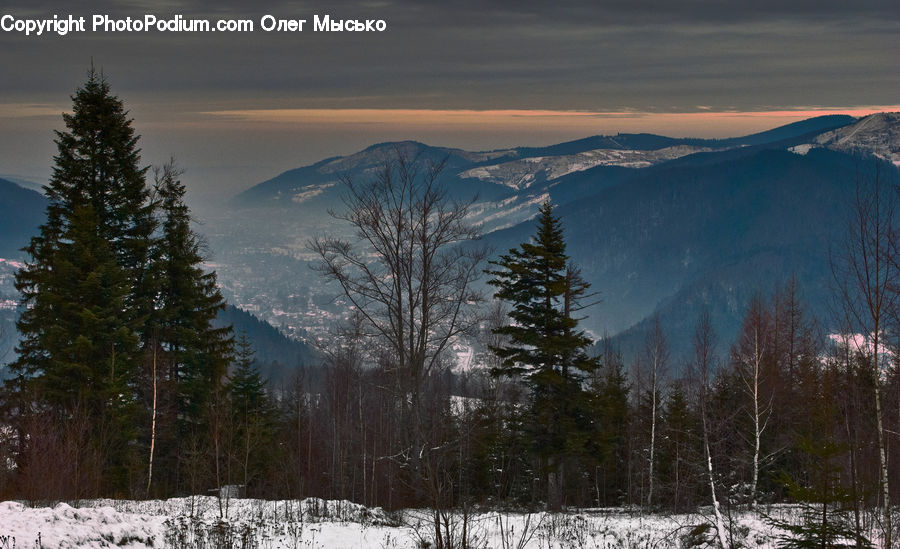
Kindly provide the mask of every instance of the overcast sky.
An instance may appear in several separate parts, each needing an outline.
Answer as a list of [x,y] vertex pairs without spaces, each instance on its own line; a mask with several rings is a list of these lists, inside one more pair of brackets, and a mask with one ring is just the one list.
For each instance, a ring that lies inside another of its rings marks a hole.
[[[61,126],[60,112],[69,107],[69,95],[83,82],[92,57],[130,109],[142,141],[145,163],[161,163],[173,155],[187,171],[185,179],[197,196],[212,193],[224,197],[283,171],[333,155],[349,153],[377,141],[411,138],[434,144],[477,149],[546,144],[601,133],[648,131],[671,135],[722,136],[743,134],[824,112],[863,113],[900,104],[900,11],[896,1],[789,0],[725,1],[624,0],[546,3],[545,8],[514,1],[404,2],[386,0],[321,2],[277,1],[250,3],[236,0],[111,2],[4,0],[0,13],[20,19],[72,15],[90,20],[95,13],[121,17],[241,18],[255,21],[252,33],[114,33],[92,32],[37,36],[0,31],[0,59],[4,76],[0,81],[0,173],[47,178],[54,150],[52,130]],[[341,19],[384,19],[388,29],[382,33],[311,32],[315,14]],[[286,19],[309,19],[303,33],[263,32],[259,20],[267,14]]]

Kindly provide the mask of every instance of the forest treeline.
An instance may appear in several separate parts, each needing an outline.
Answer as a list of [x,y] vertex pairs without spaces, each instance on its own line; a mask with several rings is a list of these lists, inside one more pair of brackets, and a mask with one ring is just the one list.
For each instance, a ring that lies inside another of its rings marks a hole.
[[[706,314],[698,317],[690,357],[672,357],[664,327],[656,318],[640,353],[628,365],[607,341],[595,357],[592,340],[577,325],[602,296],[602,288],[591,288],[566,252],[564,225],[549,202],[542,205],[533,238],[498,256],[480,246],[467,203],[451,199],[438,181],[443,165],[396,156],[368,181],[345,180],[345,209],[333,215],[354,229],[355,240],[325,236],[308,241],[321,273],[352,305],[352,315],[322,344],[322,360],[297,366],[288,378],[267,384],[248,338],[213,323],[224,304],[214,274],[204,269],[202,239],[193,232],[177,168],[172,163],[154,171],[140,167],[138,140],[121,100],[112,95],[104,78],[91,71],[59,133],[46,222],[26,250],[31,259],[16,277],[22,297],[17,356],[2,392],[0,497],[36,501],[101,497],[137,498],[200,494],[237,484],[250,496],[265,498],[325,497],[390,508],[427,507],[434,510],[436,539],[452,538],[446,513],[485,507],[640,506],[651,510],[680,512],[711,506],[719,545],[727,545],[724,526],[732,509],[776,502],[806,502],[820,533],[854,538],[861,547],[873,530],[889,545],[892,533],[891,500],[899,495],[900,374],[895,349],[900,343],[896,190],[876,162],[874,173],[860,176],[845,243],[836,243],[833,261],[835,334],[807,314],[797,281],[779,281],[744,305],[744,322],[736,341],[719,342]],[[460,342],[471,342],[483,367],[462,371],[454,367]]]

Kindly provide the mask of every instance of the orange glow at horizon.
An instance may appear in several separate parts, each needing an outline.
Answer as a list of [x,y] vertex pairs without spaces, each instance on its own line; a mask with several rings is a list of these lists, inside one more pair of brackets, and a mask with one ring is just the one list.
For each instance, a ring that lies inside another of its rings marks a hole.
[[900,110],[900,104],[889,106],[858,106],[842,108],[812,107],[804,107],[796,109],[757,111],[728,110],[714,111],[703,108],[697,111],[669,112],[632,110],[608,111],[511,109],[431,109],[327,108],[237,109],[199,112],[201,114],[250,119],[270,119],[317,117],[351,117],[359,119],[374,118],[385,118],[399,116],[424,117],[459,117],[480,116],[519,117],[619,117],[674,116],[718,117],[751,116],[790,116],[800,118],[806,118],[829,114],[847,114],[853,116],[863,116],[874,113]]
[[339,126],[353,126],[390,131],[428,131],[453,129],[480,130],[516,130],[539,129],[568,130],[593,134],[616,132],[643,132],[662,133],[676,137],[717,137],[736,136],[740,131],[755,132],[821,115],[842,114],[859,117],[879,112],[900,111],[900,105],[884,106],[856,106],[844,108],[801,107],[794,109],[748,111],[730,110],[700,110],[691,112],[601,111],[530,110],[524,109],[480,110],[468,109],[448,110],[426,109],[245,109],[206,111],[197,113],[213,123],[261,126],[276,130],[298,125],[306,127]]

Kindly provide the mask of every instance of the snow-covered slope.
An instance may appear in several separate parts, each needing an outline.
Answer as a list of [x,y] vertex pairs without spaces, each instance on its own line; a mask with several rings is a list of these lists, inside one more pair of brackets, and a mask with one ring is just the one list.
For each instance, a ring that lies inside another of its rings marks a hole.
[[[211,496],[158,501],[84,500],[78,508],[62,502],[52,507],[30,507],[17,502],[0,502],[0,547],[124,548],[181,547],[354,548],[414,548],[432,545],[433,529],[430,510],[409,510],[390,514],[349,502],[314,499],[299,501],[271,501],[236,499],[221,502]],[[485,511],[469,515],[466,529],[469,546],[561,549],[575,547],[679,547],[690,541],[702,543],[710,536],[708,517],[701,514],[661,515],[629,512],[623,509],[592,509],[557,514]],[[780,531],[767,525],[757,513],[734,512],[733,533],[738,544],[759,549],[774,548]],[[780,506],[764,510],[770,516],[795,522],[800,515],[798,507]],[[462,516],[450,514],[447,519],[458,536],[462,530]]]
[[705,152],[712,149],[683,145],[679,145],[656,150],[640,150],[598,149],[569,155],[529,157],[496,164],[485,165],[467,170],[458,175],[462,178],[472,178],[509,187],[518,190],[529,188],[535,184],[559,178],[574,172],[584,171],[597,166],[615,166],[635,168],[644,168],[663,162],[698,152]]
[[891,161],[896,165],[900,165],[900,111],[891,113],[879,113],[867,116],[850,125],[818,135],[814,141],[816,145],[845,152],[860,152],[875,155]]

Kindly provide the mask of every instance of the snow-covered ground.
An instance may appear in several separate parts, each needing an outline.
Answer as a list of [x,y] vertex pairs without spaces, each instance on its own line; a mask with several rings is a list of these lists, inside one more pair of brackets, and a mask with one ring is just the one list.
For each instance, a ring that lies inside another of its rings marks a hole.
[[[430,511],[406,511],[393,513],[348,502],[311,499],[300,501],[267,501],[247,499],[219,500],[213,496],[149,501],[97,500],[82,501],[77,508],[63,502],[51,507],[30,507],[18,502],[0,502],[0,549],[14,548],[126,547],[133,548],[153,547],[342,548],[427,548],[433,532]],[[708,518],[700,514],[662,516],[618,509],[592,509],[562,514],[486,512],[475,513],[468,517],[467,529],[470,547],[499,548],[511,547],[560,549],[579,547],[619,548],[682,547],[711,535]],[[774,548],[776,532],[758,514],[742,513],[735,516],[732,530],[745,548]],[[766,511],[777,518],[790,518],[798,512],[794,507],[775,507]],[[462,532],[463,517],[459,513],[448,518],[456,533]]]

